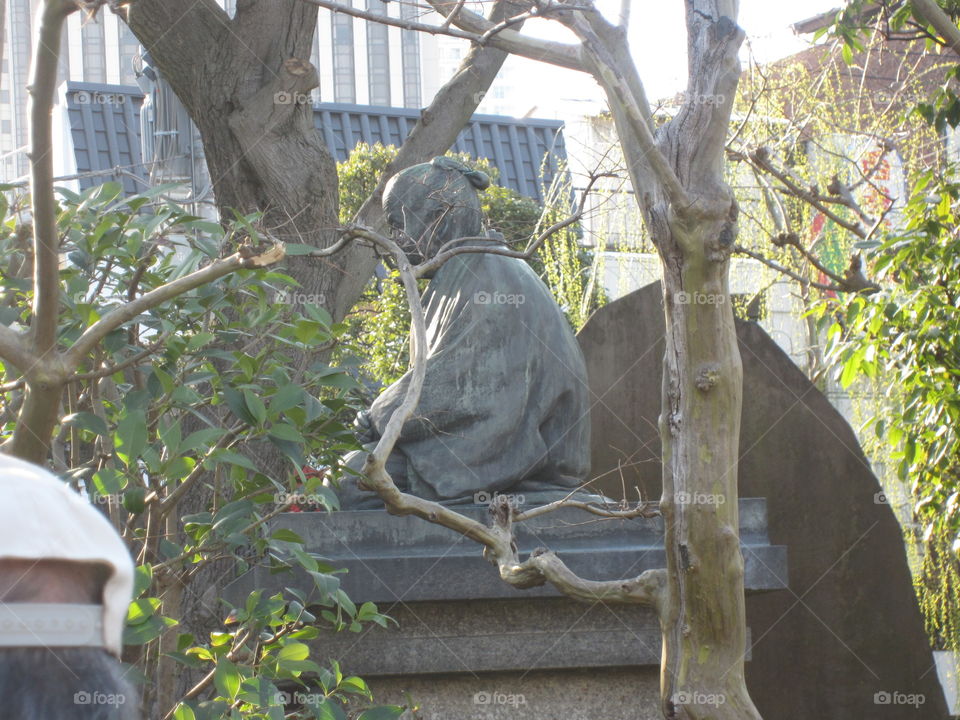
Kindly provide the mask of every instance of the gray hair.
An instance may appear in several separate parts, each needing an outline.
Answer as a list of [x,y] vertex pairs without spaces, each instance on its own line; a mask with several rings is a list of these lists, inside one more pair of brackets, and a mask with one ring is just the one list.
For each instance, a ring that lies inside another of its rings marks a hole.
[[100,648],[54,648],[31,647],[27,648],[5,648],[0,651],[0,696],[3,704],[2,717],[19,720],[140,720],[139,695],[132,684],[125,676],[121,664],[105,650]]
[[[122,664],[104,648],[86,647],[0,647],[0,716],[17,720],[140,720],[139,694],[125,675]],[[106,568],[99,564],[54,560],[26,560],[3,558],[0,562],[0,602],[15,608],[17,603],[100,603]]]

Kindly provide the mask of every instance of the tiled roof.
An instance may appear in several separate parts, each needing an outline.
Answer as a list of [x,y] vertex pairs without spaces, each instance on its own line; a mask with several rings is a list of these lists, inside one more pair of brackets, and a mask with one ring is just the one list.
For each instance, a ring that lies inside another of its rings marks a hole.
[[[76,164],[81,190],[113,178],[122,182],[126,191],[133,194],[145,186],[130,175],[146,180],[149,174],[143,164],[140,140],[140,113],[145,97],[137,87],[69,82],[65,93]],[[453,145],[453,150],[489,160],[500,171],[499,184],[542,202],[542,185],[549,185],[566,156],[561,121],[510,118],[475,114]],[[315,105],[315,122],[337,161],[343,161],[359,142],[399,145],[412,129],[420,115],[419,110],[329,103]],[[116,168],[124,168],[124,172],[110,172]]]
[[[487,159],[500,170],[499,183],[539,202],[543,201],[542,185],[549,185],[557,171],[558,163],[566,160],[562,121],[521,119],[487,115],[475,115],[459,135],[452,149],[475,157]],[[359,142],[399,145],[412,129],[420,116],[420,111],[415,109],[364,106],[329,103],[315,106],[315,121],[332,153],[338,161],[344,160]]]
[[[142,159],[140,114],[144,97],[138,88],[127,86],[77,82],[68,82],[65,95],[67,114],[81,190],[113,180],[122,182],[126,193],[133,194],[144,191],[148,175]],[[124,172],[109,172],[119,168]]]

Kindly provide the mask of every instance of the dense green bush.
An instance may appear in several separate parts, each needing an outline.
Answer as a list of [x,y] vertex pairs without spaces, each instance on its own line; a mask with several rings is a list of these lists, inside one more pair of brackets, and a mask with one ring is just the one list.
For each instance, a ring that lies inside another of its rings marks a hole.
[[[128,544],[136,563],[136,597],[130,606],[125,637],[127,657],[142,680],[148,716],[177,719],[346,717],[347,708],[370,706],[370,692],[360,678],[344,677],[337,665],[315,657],[306,643],[325,629],[359,631],[366,624],[388,622],[370,602],[357,608],[339,586],[338,570],[305,550],[295,533],[271,527],[269,520],[304,495],[319,508],[337,508],[337,496],[322,484],[324,470],[356,445],[349,423],[357,408],[356,382],[341,369],[318,360],[299,373],[294,371],[302,357],[344,340],[345,325],[334,323],[319,304],[307,300],[300,315],[284,300],[297,291],[291,278],[278,271],[239,271],[134,318],[106,338],[95,357],[69,387],[53,446],[54,467],[106,513]],[[59,218],[63,253],[60,338],[74,339],[90,322],[122,304],[210,261],[242,239],[257,243],[256,217],[240,217],[228,228],[196,218],[162,196],[168,187],[123,199],[120,185],[112,183],[78,194],[62,190]],[[29,254],[23,243],[25,207],[13,206],[0,229],[0,322],[10,325],[28,320],[30,312]],[[258,563],[280,573],[302,568],[314,586],[267,595],[257,589],[233,609],[213,593],[222,573],[210,576],[211,569],[244,570]],[[0,436],[10,436],[22,392],[15,371],[2,367]],[[200,598],[213,623],[200,623],[183,615],[188,601]],[[301,691],[309,700],[302,708],[286,707],[280,689]],[[368,717],[397,717],[400,708],[381,708]],[[182,678],[197,685],[186,695]]]

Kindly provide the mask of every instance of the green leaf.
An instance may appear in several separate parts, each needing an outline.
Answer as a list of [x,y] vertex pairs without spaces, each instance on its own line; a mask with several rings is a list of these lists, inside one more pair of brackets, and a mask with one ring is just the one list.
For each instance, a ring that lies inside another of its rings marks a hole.
[[227,449],[217,451],[215,456],[218,460],[251,470],[256,472],[257,468],[253,461],[236,451]]
[[239,391],[233,388],[228,387],[223,390],[225,400],[228,406],[236,417],[250,425],[256,425],[257,421],[246,405],[244,397]]
[[293,407],[300,405],[304,399],[304,391],[299,385],[293,384],[288,384],[279,388],[275,394],[271,397],[269,407],[272,415],[277,415]]
[[303,544],[303,539],[295,532],[287,528],[280,528],[272,533],[271,539],[286,542],[292,542],[300,544]]
[[187,436],[180,445],[180,452],[185,454],[196,450],[200,448],[206,448],[220,440],[227,432],[226,428],[213,427],[200,429]]
[[292,461],[298,468],[305,464],[306,460],[303,454],[302,446],[301,442],[294,442],[282,439],[269,435],[268,440],[275,446],[282,451],[284,455]]
[[298,661],[307,659],[309,656],[309,647],[303,643],[296,642],[287,644],[282,647],[277,655],[277,661],[278,665],[282,665],[285,661]]
[[846,43],[842,44],[842,57],[846,65],[852,65],[853,61],[853,54],[852,49],[850,45]]
[[305,440],[298,429],[289,423],[276,423],[271,426],[268,432],[270,436],[295,443],[301,443]]
[[329,698],[325,698],[322,702],[312,708],[314,713],[314,717],[318,720],[346,720],[346,716],[343,710],[339,704]]
[[242,678],[236,666],[230,661],[224,657],[218,660],[214,675],[214,682],[220,694],[231,699],[235,698],[239,690]]
[[136,625],[129,625],[124,629],[123,638],[124,645],[142,645],[152,641],[159,637],[171,627],[176,625],[177,621],[172,618],[162,618],[158,616],[154,616]]
[[200,332],[190,338],[186,347],[187,351],[194,351],[212,342],[216,336],[211,332]]
[[129,512],[136,515],[142,513],[145,508],[145,503],[146,491],[143,487],[135,486],[129,488],[123,495],[122,503],[125,509]]
[[197,720],[194,711],[188,706],[182,703],[176,708],[172,716],[173,720]]
[[402,715],[405,710],[402,706],[387,705],[372,707],[362,712],[357,716],[357,720],[394,720]]
[[97,471],[92,478],[92,482],[94,487],[100,495],[104,497],[118,494],[126,484],[127,480],[125,476],[113,468],[105,467]]
[[137,410],[127,411],[126,417],[120,420],[114,439],[117,456],[128,466],[132,465],[144,450],[147,440],[147,433],[146,416],[143,410]]
[[109,432],[106,422],[103,419],[91,412],[82,411],[65,416],[62,420],[62,424],[74,427],[81,430],[85,430],[101,436],[107,436]]
[[257,425],[263,424],[267,415],[265,406],[262,400],[249,390],[245,390],[243,393],[244,402],[247,408]]
[[138,598],[149,588],[153,578],[153,572],[152,565],[148,563],[139,566],[135,569],[134,578],[134,590],[133,594],[134,598]]
[[319,379],[320,384],[345,390],[358,389],[363,386],[350,375],[343,372],[336,372],[325,376]]
[[352,676],[343,679],[339,686],[339,689],[345,692],[371,697],[370,691],[366,683],[362,678],[356,676]]

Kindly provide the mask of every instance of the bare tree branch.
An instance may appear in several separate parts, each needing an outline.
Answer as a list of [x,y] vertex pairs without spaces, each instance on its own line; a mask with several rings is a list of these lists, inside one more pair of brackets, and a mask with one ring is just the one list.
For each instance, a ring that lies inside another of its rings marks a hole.
[[774,166],[770,159],[769,152],[766,148],[759,148],[752,152],[739,155],[763,171],[771,175],[781,182],[791,194],[805,201],[840,226],[861,238],[867,234],[861,223],[852,223],[839,216],[829,207],[829,202],[810,189],[803,188],[784,171]]
[[[610,42],[615,39],[609,35],[602,41],[594,30],[602,20],[597,13],[589,23],[576,14],[565,23],[576,33],[581,40],[584,53],[589,62],[591,72],[606,92],[612,106],[617,105],[629,123],[631,139],[635,140],[644,159],[653,172],[673,206],[678,210],[689,208],[691,202],[675,171],[667,161],[653,136],[653,126],[649,106],[642,108],[639,99],[622,74],[621,68],[612,57]],[[628,144],[629,140],[620,139],[622,144]],[[618,40],[625,43],[625,36]]]
[[[575,70],[584,70],[579,46],[533,38],[509,29],[504,29],[494,35],[490,36],[489,43],[510,53]],[[482,36],[494,29],[495,24],[475,13],[463,8],[457,13],[454,23],[463,30],[475,34],[477,40]],[[449,4],[434,0],[427,0],[431,6],[441,14],[447,16],[451,11]],[[311,2],[315,0],[305,0]]]
[[30,187],[33,215],[34,271],[34,292],[30,339],[36,356],[41,357],[55,349],[59,303],[59,251],[60,239],[57,227],[57,209],[53,186],[53,146],[50,110],[56,90],[63,24],[67,16],[78,8],[74,0],[45,0],[41,14],[30,81],[28,87],[31,143],[29,152],[30,166]]
[[528,520],[564,508],[575,508],[603,518],[614,519],[650,518],[659,517],[659,512],[654,501],[641,501],[631,509],[612,509],[598,504],[573,500],[569,496],[552,503],[515,514],[513,521],[518,522]]
[[239,269],[261,268],[277,262],[284,257],[283,246],[275,245],[262,254],[254,255],[252,249],[248,247],[227,258],[219,260],[190,274],[165,284],[110,312],[86,329],[64,355],[66,366],[72,369],[78,367],[97,343],[113,330],[142,313],[184,293],[220,278]]
[[736,245],[733,252],[742,254],[759,261],[774,270],[787,276],[805,286],[813,287],[828,292],[843,292],[847,290],[840,284],[833,285],[821,283],[813,281],[761,254],[751,250],[743,246]]
[[[463,60],[453,77],[436,93],[429,106],[422,110],[417,122],[400,147],[396,156],[379,178],[377,186],[354,217],[357,224],[380,231],[385,227],[382,208],[382,193],[390,177],[412,165],[442,154],[453,145],[460,131],[472,116],[507,58],[508,53],[492,45],[475,45]],[[374,263],[371,253],[353,245],[341,260],[343,266],[359,268],[353,282],[340,284],[334,308],[348,308],[352,306]],[[496,0],[490,11],[489,16],[491,23],[516,13],[519,6],[510,0]]]
[[474,42],[479,42],[480,34],[449,27],[448,21],[438,26],[409,19],[393,17],[359,9],[333,0],[299,0],[302,2],[349,16],[402,29],[437,35],[445,35]]

